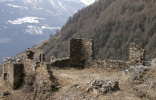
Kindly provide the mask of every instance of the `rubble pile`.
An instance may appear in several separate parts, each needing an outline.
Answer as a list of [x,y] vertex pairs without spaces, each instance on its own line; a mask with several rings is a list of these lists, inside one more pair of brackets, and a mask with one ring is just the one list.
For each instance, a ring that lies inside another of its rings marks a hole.
[[93,92],[104,95],[105,94],[118,91],[119,90],[120,90],[118,81],[112,82],[113,81],[99,80],[92,80],[90,83],[90,88],[89,86],[88,92]]

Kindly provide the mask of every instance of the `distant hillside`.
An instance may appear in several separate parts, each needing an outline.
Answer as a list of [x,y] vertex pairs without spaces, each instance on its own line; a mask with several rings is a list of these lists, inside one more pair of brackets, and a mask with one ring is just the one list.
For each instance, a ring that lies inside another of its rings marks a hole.
[[38,50],[41,50],[45,52],[47,60],[48,59],[50,59],[50,56],[55,56],[59,58],[68,56],[67,55],[68,41],[72,38],[90,38],[94,40],[95,46],[94,44],[95,50],[95,57],[98,59],[107,59],[105,58],[114,59],[118,59],[127,60],[128,58],[129,48],[129,44],[132,42],[137,44],[143,48],[145,48],[147,53],[146,58],[148,59],[155,58],[156,56],[156,10],[155,12],[156,6],[156,1],[154,0],[100,0],[98,1],[97,1],[93,4],[77,12],[73,17],[69,18],[67,23],[64,25],[59,34],[56,35],[50,38],[49,40],[42,43],[35,47],[37,51]]
[[3,57],[15,56],[18,53],[29,47],[31,47],[35,45],[40,43],[40,42],[45,40],[48,39],[51,34],[55,34],[57,30],[61,30],[60,29],[66,22],[68,18],[74,14],[77,10],[81,9],[86,6],[86,5],[79,0],[0,0],[0,64]]

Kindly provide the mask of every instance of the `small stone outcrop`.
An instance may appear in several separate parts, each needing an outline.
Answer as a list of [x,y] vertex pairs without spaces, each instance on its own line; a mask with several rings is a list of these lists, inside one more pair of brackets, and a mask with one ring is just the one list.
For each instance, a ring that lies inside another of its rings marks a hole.
[[119,90],[120,90],[118,81],[112,82],[113,81],[99,80],[92,80],[90,83],[90,88],[89,86],[88,92],[92,92],[104,95],[105,94],[118,91]]

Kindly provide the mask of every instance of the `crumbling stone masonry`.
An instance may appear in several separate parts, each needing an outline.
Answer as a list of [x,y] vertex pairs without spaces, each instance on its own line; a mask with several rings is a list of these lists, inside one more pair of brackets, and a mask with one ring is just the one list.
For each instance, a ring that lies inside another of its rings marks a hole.
[[51,66],[49,65],[51,64],[45,63],[40,66],[42,67],[39,67],[36,71],[34,86],[34,91],[36,96],[34,97],[36,97],[35,100],[52,100],[50,99],[51,97],[51,93],[57,90],[58,88],[57,89],[58,84],[55,79],[53,75],[53,73],[50,69]]
[[21,86],[23,81],[23,73],[24,65],[21,63],[9,63],[3,62],[3,76],[2,74],[3,79],[6,83],[7,85],[14,89],[15,89]]
[[116,60],[111,60],[108,59],[104,60],[104,66],[106,69],[110,69],[111,71],[111,69],[120,70],[127,69],[128,67],[128,63],[126,61]]
[[29,48],[27,48],[26,53],[27,60],[28,59],[33,59],[34,56],[34,52]]
[[52,65],[53,66],[61,68],[68,67],[80,68],[84,68],[87,64],[87,63],[92,61],[94,58],[93,42],[93,40],[91,39],[71,39],[69,43],[68,50],[69,58],[65,59],[59,60],[54,61]]
[[127,61],[115,60],[106,59],[102,61],[93,60],[92,62],[89,62],[88,66],[90,66],[94,68],[100,68],[110,70],[120,70],[127,69],[129,67],[129,63]]
[[45,54],[43,53],[42,52],[39,56],[39,60],[41,63],[45,62]]
[[24,78],[23,76],[24,81],[23,84],[25,93],[26,92],[32,92],[34,89],[33,85],[35,78],[36,70],[38,66],[39,68],[38,63],[40,62],[36,62],[33,58],[34,58],[34,53],[31,49],[27,49],[26,52],[26,56],[23,63],[24,65]]
[[136,45],[132,43],[130,44],[130,48],[129,61],[113,60],[107,59],[102,61],[98,61],[94,59],[94,53],[93,40],[91,39],[71,39],[69,43],[68,52],[69,56],[70,57],[66,59],[56,60],[58,59],[52,60],[52,66],[58,67],[60,68],[71,67],[78,68],[95,67],[99,67],[107,69],[114,69],[119,70],[126,69],[130,66],[140,65],[144,65],[145,59],[145,50]]
[[39,59],[40,57],[40,62],[35,61],[33,58],[34,53],[32,50],[28,49],[27,48],[26,55],[26,56],[23,63],[22,62],[20,63],[9,61],[3,62],[3,78],[5,82],[6,82],[8,86],[14,89],[17,89],[20,85],[21,87],[21,88],[24,93],[28,93],[33,92],[34,94],[34,99],[32,100],[49,100],[51,93],[57,90],[58,83],[57,82],[53,75],[53,72],[50,70],[51,64],[44,62],[44,53],[40,54]]
[[68,47],[69,53],[69,58],[72,59],[76,59],[89,60],[93,60],[94,56],[93,45],[93,40],[91,39],[71,39],[70,42],[69,49]]
[[106,59],[102,61],[93,60],[90,62],[89,62],[87,66],[95,67],[100,68],[102,68],[110,70],[121,70],[129,68],[131,66],[140,65],[144,65],[145,63],[145,50],[136,45],[132,43],[130,44],[130,48],[129,61],[114,60]]
[[69,51],[69,58],[71,61],[71,66],[76,67],[81,67],[79,66],[85,67],[86,63],[93,60],[94,59],[93,40],[91,39],[71,39],[70,41],[70,45],[68,49]]
[[[50,63],[45,63],[45,60],[44,55],[42,52],[39,57],[39,61],[34,60],[34,53],[31,49],[27,49],[25,59],[23,63],[18,62],[14,61],[16,62],[8,61],[10,62],[4,61],[3,64],[3,76],[4,82],[5,80],[7,84],[14,89],[17,88],[23,83],[24,88],[25,88],[29,91],[27,92],[38,91],[42,92],[42,94],[44,94],[42,90],[43,89],[37,89],[36,86],[39,87],[44,88],[44,83],[49,90],[51,86],[54,83],[53,78],[49,78],[52,76],[52,72],[50,70],[50,66],[55,67],[63,68],[67,67],[72,68],[70,67],[78,68],[95,67],[107,69],[111,70],[115,69],[116,70],[121,70],[126,69],[131,66],[139,65],[143,65],[145,61],[145,50],[134,44],[130,44],[130,50],[129,61],[111,60],[107,59],[102,61],[98,61],[94,59],[94,53],[93,44],[93,40],[91,39],[71,39],[69,43],[68,54],[69,52],[69,57],[64,59],[55,59],[54,57],[52,58]],[[39,70],[43,69],[42,70],[44,71],[37,71]],[[35,84],[34,81],[34,80],[36,80]],[[46,76],[43,74],[47,74]],[[44,76],[46,77],[41,77]],[[46,80],[48,81],[43,81]]]
[[130,46],[130,51],[129,60],[129,64],[133,66],[136,65],[144,65],[145,57],[145,49],[140,48],[140,47],[133,43],[131,43]]

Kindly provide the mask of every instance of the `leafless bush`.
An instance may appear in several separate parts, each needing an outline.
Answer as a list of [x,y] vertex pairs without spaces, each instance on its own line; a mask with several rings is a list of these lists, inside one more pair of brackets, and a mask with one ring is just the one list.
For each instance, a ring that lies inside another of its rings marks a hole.
[[135,95],[140,98],[147,98],[148,97],[147,93],[137,88],[134,88],[133,90]]
[[152,67],[156,67],[156,59],[152,59],[151,64]]
[[129,80],[132,84],[135,80],[140,81],[142,80],[142,76],[145,71],[147,67],[145,66],[139,65],[141,66],[131,66],[130,69],[130,75]]
[[147,85],[150,91],[151,88],[152,89],[154,89],[156,86],[156,78],[151,76],[145,76],[143,77],[144,83],[145,81]]

